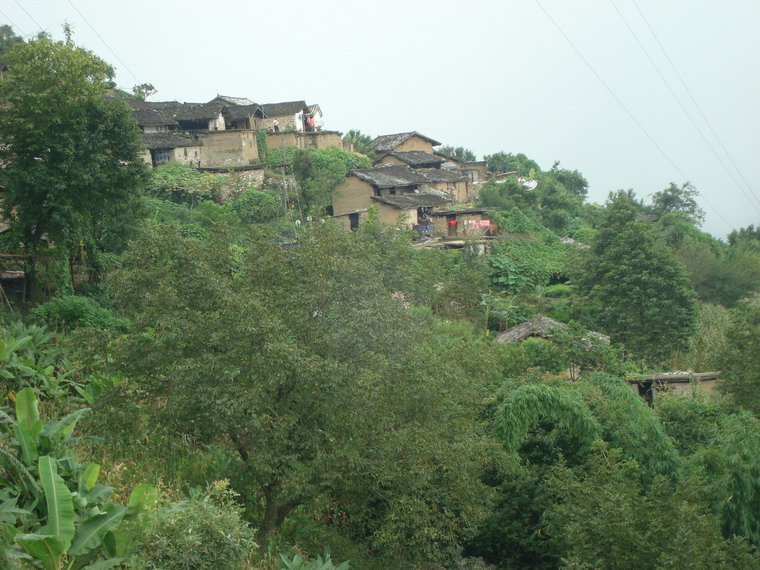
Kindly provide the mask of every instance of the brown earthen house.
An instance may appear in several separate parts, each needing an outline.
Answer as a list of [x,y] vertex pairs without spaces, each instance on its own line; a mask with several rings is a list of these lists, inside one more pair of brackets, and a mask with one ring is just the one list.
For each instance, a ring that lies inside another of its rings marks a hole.
[[433,187],[423,172],[401,165],[387,165],[368,169],[351,170],[344,181],[337,189],[333,197],[333,213],[337,220],[347,229],[356,229],[372,205],[376,205],[379,219],[383,222],[391,224],[400,224],[410,228],[426,217],[433,208],[454,201],[450,194]]
[[[322,112],[318,105],[307,106],[304,101],[259,105],[246,98],[218,95],[207,103],[151,102],[129,101],[138,124],[143,133],[145,161],[155,166],[174,161],[191,165],[195,167],[212,169],[245,167],[259,161],[258,143],[255,133],[256,129],[266,129],[279,119],[285,128],[289,125],[295,134],[285,142],[282,136],[272,140],[271,148],[294,146],[301,148],[325,148],[329,146],[342,147],[341,133],[324,131],[319,133],[314,126],[307,137],[300,136],[310,126],[302,119],[307,115],[314,125],[314,120],[323,125]],[[267,109],[274,115],[268,116],[263,109]]]

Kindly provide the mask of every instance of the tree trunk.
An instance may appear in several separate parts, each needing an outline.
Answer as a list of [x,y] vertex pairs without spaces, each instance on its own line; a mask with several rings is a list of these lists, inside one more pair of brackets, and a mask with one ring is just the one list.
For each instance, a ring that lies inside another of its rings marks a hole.
[[268,486],[264,488],[264,498],[265,502],[264,509],[264,516],[261,527],[259,530],[259,539],[262,543],[269,533],[277,529],[283,521],[292,507],[292,505],[279,503],[279,490],[273,486]]

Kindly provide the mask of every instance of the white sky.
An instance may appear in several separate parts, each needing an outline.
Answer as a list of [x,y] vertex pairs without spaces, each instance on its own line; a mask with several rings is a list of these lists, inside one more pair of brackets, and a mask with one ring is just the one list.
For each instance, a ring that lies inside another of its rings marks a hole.
[[[0,23],[9,23],[21,35],[33,35],[43,28],[59,39],[64,20],[73,25],[75,42],[90,49],[117,68],[117,84],[128,91],[136,83],[151,82],[159,91],[151,100],[208,101],[218,94],[247,97],[261,104],[301,99],[321,105],[328,129],[346,131],[353,128],[374,135],[415,130],[449,145],[470,147],[479,157],[495,152],[524,152],[546,170],[558,159],[564,168],[579,169],[590,182],[589,200],[602,203],[610,190],[632,188],[643,198],[673,183],[692,182],[700,192],[707,219],[704,229],[721,238],[733,229],[760,222],[760,73],[760,2],[754,0],[386,0],[371,3],[346,0],[228,0],[224,2],[162,0],[0,0]],[[725,154],[657,44],[662,45],[729,154]],[[689,119],[637,42],[637,37],[690,114]],[[617,96],[636,121],[615,100]],[[710,143],[704,141],[692,119]]]

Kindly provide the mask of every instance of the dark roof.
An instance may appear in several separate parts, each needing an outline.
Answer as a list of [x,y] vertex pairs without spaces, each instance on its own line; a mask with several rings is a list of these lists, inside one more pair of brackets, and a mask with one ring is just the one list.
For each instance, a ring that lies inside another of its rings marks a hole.
[[178,121],[196,121],[216,119],[226,105],[218,101],[210,103],[180,103],[176,101],[158,102],[148,102],[130,101],[129,104],[133,110],[158,110]]
[[650,381],[662,383],[688,383],[694,381],[716,380],[719,376],[719,372],[706,372],[702,373],[690,372],[672,372],[668,373],[662,373],[645,376],[643,380],[637,379],[629,379],[628,382],[633,383],[638,383],[642,381]]
[[419,193],[411,192],[407,192],[391,196],[373,196],[372,200],[392,206],[399,209],[408,209],[422,207],[432,207],[444,204],[450,202],[451,198],[446,194],[431,188],[423,188]]
[[196,121],[209,120],[217,118],[225,106],[217,101],[212,103],[184,103],[173,109],[174,117],[179,121]]
[[465,180],[469,180],[469,178],[457,170],[442,168],[420,168],[415,170],[421,174],[430,182],[455,182]]
[[246,119],[253,116],[263,117],[263,113],[261,107],[257,104],[253,104],[249,105],[241,105],[225,107],[223,113],[228,119],[235,120]]
[[129,104],[133,110],[147,110],[149,109],[162,111],[166,116],[170,116],[177,121],[198,121],[215,119],[225,107],[223,103],[218,101],[214,101],[210,103],[180,103],[176,101],[160,102],[148,102],[130,101]]
[[489,212],[499,211],[501,209],[496,207],[489,207],[485,208],[470,208],[450,210],[444,210],[432,212],[431,213],[432,216],[441,216],[467,214],[483,214]]
[[[553,334],[553,329],[565,328],[567,325],[544,316],[540,314],[537,314],[529,320],[500,333],[495,339],[497,341],[507,343],[519,342],[530,337],[535,337],[550,338]],[[593,332],[589,331],[588,334],[609,344],[609,337]]]
[[424,151],[402,151],[400,152],[389,152],[386,156],[392,156],[414,168],[438,165],[446,161],[445,160]]
[[308,107],[305,101],[301,100],[302,101],[296,101],[266,104],[260,105],[266,117],[274,117],[292,115],[299,113],[306,107]]
[[384,165],[369,169],[360,169],[348,171],[350,175],[354,175],[363,180],[378,188],[387,188],[411,186],[418,186],[427,183],[429,180],[416,170],[403,165]]
[[254,102],[247,98],[232,97],[230,96],[218,95],[208,103],[212,103],[217,100],[221,100],[235,106],[243,106],[254,105]]
[[144,108],[142,109],[133,109],[133,116],[140,126],[165,125],[178,125],[177,121],[165,109],[155,108]]
[[148,134],[143,134],[143,142],[145,147],[149,149],[167,149],[194,146],[201,146],[202,143],[194,137],[179,133],[150,133]]
[[380,136],[376,137],[369,145],[369,147],[380,152],[392,152],[399,146],[414,136],[419,137],[431,143],[432,146],[439,146],[441,143],[423,135],[415,131],[411,132],[401,133]]

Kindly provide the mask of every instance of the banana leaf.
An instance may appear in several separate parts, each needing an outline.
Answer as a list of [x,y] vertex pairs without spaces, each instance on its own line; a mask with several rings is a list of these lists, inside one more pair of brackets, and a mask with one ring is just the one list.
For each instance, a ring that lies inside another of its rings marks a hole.
[[57,465],[55,459],[48,456],[40,456],[39,461],[39,471],[40,483],[44,491],[47,508],[47,533],[60,540],[64,547],[64,551],[68,550],[75,533],[74,522],[74,508],[72,496],[64,481],[57,473]]

